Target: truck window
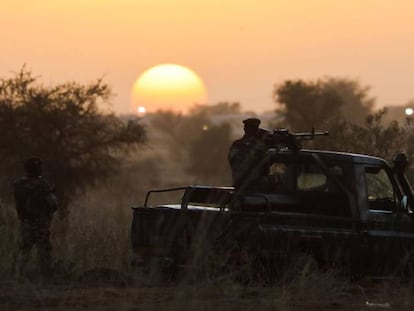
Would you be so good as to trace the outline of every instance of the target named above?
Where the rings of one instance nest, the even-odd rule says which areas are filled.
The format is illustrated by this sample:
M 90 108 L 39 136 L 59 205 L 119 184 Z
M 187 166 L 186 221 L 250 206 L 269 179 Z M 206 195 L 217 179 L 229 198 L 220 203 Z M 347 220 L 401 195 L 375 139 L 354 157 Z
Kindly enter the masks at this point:
M 314 214 L 320 214 L 328 216 L 350 217 L 351 213 L 348 195 L 344 188 L 348 189 L 348 181 L 350 170 L 346 169 L 346 163 L 330 160 L 324 162 L 324 167 L 313 158 L 307 157 L 292 159 L 293 158 L 280 159 L 276 159 L 270 162 L 268 172 L 267 180 L 269 180 L 268 188 L 268 193 L 273 194 L 292 195 L 283 205 L 280 201 L 279 195 L 274 197 L 279 199 L 275 207 L 278 211 L 284 208 L 291 211 Z
M 339 190 L 336 184 L 323 172 L 321 168 L 313 163 L 306 163 L 300 168 L 297 180 L 297 189 L 304 191 L 313 191 L 334 192 L 338 192 Z M 334 176 L 335 175 L 338 179 L 342 179 L 343 175 L 343 169 L 338 165 L 328 165 L 328 168 Z
M 308 161 L 296 164 L 279 162 L 274 162 L 270 167 L 269 172 L 269 176 L 272 176 L 276 183 L 273 189 L 275 192 L 294 191 L 319 192 L 334 192 L 336 193 L 340 191 L 334 181 L 330 179 L 316 163 Z M 343 180 L 344 174 L 343 168 L 337 164 L 329 164 L 328 167 L 332 174 L 340 180 Z
M 385 169 L 380 167 L 366 167 L 365 172 L 365 176 L 367 192 L 368 205 L 369 209 L 377 210 L 381 210 L 392 211 L 395 205 L 395 196 L 393 186 Z
M 300 190 L 310 191 L 319 189 L 322 190 L 326 184 L 327 178 L 320 168 L 310 164 L 303 164 L 300 168 L 297 180 L 297 189 Z
M 269 177 L 271 177 L 271 192 L 291 192 L 295 190 L 295 171 L 293 163 L 283 162 L 274 162 L 269 169 Z

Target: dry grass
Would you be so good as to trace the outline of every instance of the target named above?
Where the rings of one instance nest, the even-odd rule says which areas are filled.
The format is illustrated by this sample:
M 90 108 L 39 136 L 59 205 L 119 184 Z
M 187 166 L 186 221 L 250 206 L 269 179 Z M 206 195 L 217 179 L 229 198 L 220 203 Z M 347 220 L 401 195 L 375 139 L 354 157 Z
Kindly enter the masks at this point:
M 36 263 L 32 262 L 33 275 L 25 279 L 16 280 L 12 274 L 13 253 L 18 243 L 18 224 L 12 207 L 3 206 L 1 210 L 0 232 L 1 236 L 0 253 L 0 271 L 3 277 L 0 283 L 0 310 L 135 310 L 207 310 L 377 310 L 412 310 L 414 306 L 413 285 L 390 281 L 374 282 L 367 279 L 352 283 L 342 279 L 333 271 L 316 271 L 305 264 L 292 279 L 271 284 L 263 284 L 259 281 L 242 283 L 234 279 L 231 274 L 214 276 L 186 277 L 174 282 L 167 282 L 160 278 L 157 270 L 147 274 L 132 270 L 129 263 L 131 254 L 129 233 L 132 213 L 129 207 L 131 198 L 104 198 L 104 192 L 87 195 L 76 202 L 67 223 L 62 222 L 56 218 L 53 224 L 53 255 L 56 261 L 54 278 L 43 282 L 36 275 Z
M 103 283 L 93 285 L 74 282 L 67 282 L 63 284 L 44 283 L 29 281 L 20 282 L 12 281 L 1 281 L 0 286 L 0 310 L 82 310 L 86 309 L 97 310 L 212 310 L 216 311 L 226 310 L 363 310 L 367 309 L 410 310 L 414 307 L 412 292 L 413 288 L 407 285 L 383 283 L 379 284 L 350 284 L 346 282 L 337 280 L 332 274 L 315 274 L 288 283 L 275 286 L 243 285 L 230 280 L 218 282 L 200 282 L 196 284 L 180 283 L 173 285 L 168 285 L 156 283 L 138 282 L 132 286 L 121 287 Z

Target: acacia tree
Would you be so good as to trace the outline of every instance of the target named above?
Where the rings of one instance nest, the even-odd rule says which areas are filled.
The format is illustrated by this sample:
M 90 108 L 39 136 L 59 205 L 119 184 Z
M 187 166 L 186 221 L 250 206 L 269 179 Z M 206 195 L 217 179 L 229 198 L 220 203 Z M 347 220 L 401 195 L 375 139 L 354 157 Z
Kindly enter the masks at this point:
M 413 128 L 401 125 L 396 120 L 387 124 L 383 121 L 387 109 L 383 109 L 367 116 L 363 124 L 356 124 L 339 118 L 331 121 L 329 125 L 329 136 L 314 140 L 308 142 L 307 147 L 332 150 L 358 153 L 371 155 L 381 157 L 389 161 L 398 153 L 402 152 L 406 153 L 409 159 L 414 159 L 414 137 Z
M 284 125 L 294 130 L 308 130 L 313 127 L 318 128 L 324 128 L 332 120 L 342 117 L 354 123 L 361 123 L 370 112 L 375 100 L 367 95 L 369 88 L 360 86 L 358 82 L 352 80 L 335 78 L 328 78 L 314 81 L 305 81 L 301 80 L 291 81 L 286 81 L 282 84 L 274 87 L 273 98 L 280 108 L 276 113 L 283 114 L 285 121 Z
M 131 151 L 146 140 L 146 133 L 144 128 L 138 120 L 124 121 L 112 114 L 99 109 L 100 105 L 108 105 L 111 97 L 111 91 L 108 85 L 101 80 L 85 85 L 73 82 L 46 87 L 38 82 L 38 77 L 34 77 L 30 71 L 22 67 L 22 70 L 10 78 L 0 78 L 0 166 L 3 173 L 0 179 L 3 196 L 7 196 L 4 192 L 10 192 L 10 180 L 21 172 L 22 162 L 29 156 L 36 155 L 43 159 L 45 168 L 45 173 L 55 184 L 61 200 L 62 211 L 66 211 L 71 197 L 88 186 L 102 180 L 115 171 L 119 163 L 119 155 L 123 152 Z
M 364 124 L 366 119 L 372 112 L 375 102 L 375 98 L 370 96 L 369 97 L 370 86 L 363 86 L 357 81 L 344 78 L 328 78 L 320 82 L 326 86 L 324 87 L 334 90 L 340 97 L 343 103 L 340 108 L 340 115 L 347 121 L 358 124 Z

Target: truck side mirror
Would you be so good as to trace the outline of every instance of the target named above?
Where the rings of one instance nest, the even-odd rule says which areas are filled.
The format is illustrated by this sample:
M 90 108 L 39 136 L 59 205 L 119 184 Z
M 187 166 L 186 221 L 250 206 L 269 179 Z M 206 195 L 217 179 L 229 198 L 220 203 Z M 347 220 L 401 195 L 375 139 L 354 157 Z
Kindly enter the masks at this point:
M 414 213 L 411 205 L 410 202 L 408 195 L 403 195 L 400 202 L 400 211 L 404 212 L 411 216 L 414 216 Z
M 401 211 L 405 211 L 408 212 L 408 197 L 407 195 L 403 195 L 400 202 L 400 209 Z

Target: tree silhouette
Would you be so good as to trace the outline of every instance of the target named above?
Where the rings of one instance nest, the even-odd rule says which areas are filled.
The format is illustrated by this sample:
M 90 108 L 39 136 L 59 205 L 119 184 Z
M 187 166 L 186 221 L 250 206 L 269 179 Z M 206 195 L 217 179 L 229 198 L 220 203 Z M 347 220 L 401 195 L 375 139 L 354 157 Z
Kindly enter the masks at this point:
M 189 174 L 195 177 L 195 182 L 210 183 L 221 185 L 224 184 L 231 185 L 230 170 L 227 158 L 229 148 L 231 144 L 231 128 L 229 124 L 224 123 L 217 125 L 211 125 L 205 128 L 199 137 L 190 144 L 189 149 L 189 160 L 186 169 Z
M 178 177 L 177 169 L 182 173 L 189 174 L 186 176 L 182 176 L 182 182 L 186 184 L 191 182 L 204 183 L 230 183 L 229 178 L 230 174 L 227 159 L 227 155 L 231 142 L 231 127 L 226 121 L 227 114 L 240 114 L 240 104 L 236 103 L 221 102 L 215 105 L 195 105 L 188 114 L 184 115 L 175 113 L 171 111 L 158 111 L 152 115 L 150 124 L 155 133 L 153 136 L 157 137 L 157 141 L 151 140 L 151 142 L 157 144 L 157 149 L 164 148 L 164 163 L 169 163 L 170 171 L 174 165 L 174 175 Z
M 224 101 L 222 102 L 218 102 L 217 104 L 211 105 L 200 104 L 194 105 L 190 111 L 190 114 L 196 115 L 197 114 L 204 114 L 210 116 L 228 115 L 237 114 L 241 114 L 242 112 L 241 106 L 239 102 L 230 102 Z
M 0 178 L 3 194 L 10 190 L 10 185 L 4 186 L 21 171 L 23 161 L 27 156 L 36 155 L 43 159 L 45 166 L 45 173 L 55 183 L 61 202 L 62 210 L 65 211 L 72 196 L 86 187 L 102 180 L 115 171 L 119 162 L 120 151 L 129 152 L 146 140 L 146 133 L 144 128 L 137 120 L 123 121 L 111 113 L 104 112 L 97 108 L 103 105 L 107 105 L 111 96 L 110 88 L 100 80 L 86 85 L 73 82 L 46 87 L 38 83 L 38 78 L 33 76 L 31 72 L 23 67 L 21 71 L 10 78 L 0 79 L 0 156 L 1 160 L 0 165 L 3 174 Z
M 361 124 L 365 122 L 367 116 L 371 114 L 375 103 L 375 98 L 368 95 L 370 87 L 366 86 L 365 87 L 361 86 L 359 82 L 354 80 L 343 78 L 328 78 L 321 83 L 325 83 L 325 87 L 332 89 L 339 95 L 343 103 L 340 107 L 340 115 L 346 120 L 352 123 Z
M 381 157 L 389 161 L 391 161 L 395 154 L 401 152 L 406 153 L 409 159 L 413 159 L 414 153 L 414 135 L 412 128 L 400 125 L 395 121 L 385 124 L 383 121 L 386 112 L 385 108 L 367 116 L 363 124 L 356 124 L 339 118 L 331 121 L 329 125 L 329 136 L 314 140 L 307 143 L 306 147 L 339 151 L 358 153 Z
M 346 79 L 329 78 L 327 79 L 306 82 L 302 80 L 290 81 L 285 81 L 283 84 L 275 86 L 273 94 L 273 99 L 282 107 L 276 111 L 284 116 L 284 126 L 287 126 L 293 130 L 308 130 L 311 128 L 324 128 L 329 121 L 337 118 L 342 117 L 354 123 L 361 123 L 370 112 L 375 100 L 368 97 L 368 92 L 369 88 L 362 88 L 358 82 Z

